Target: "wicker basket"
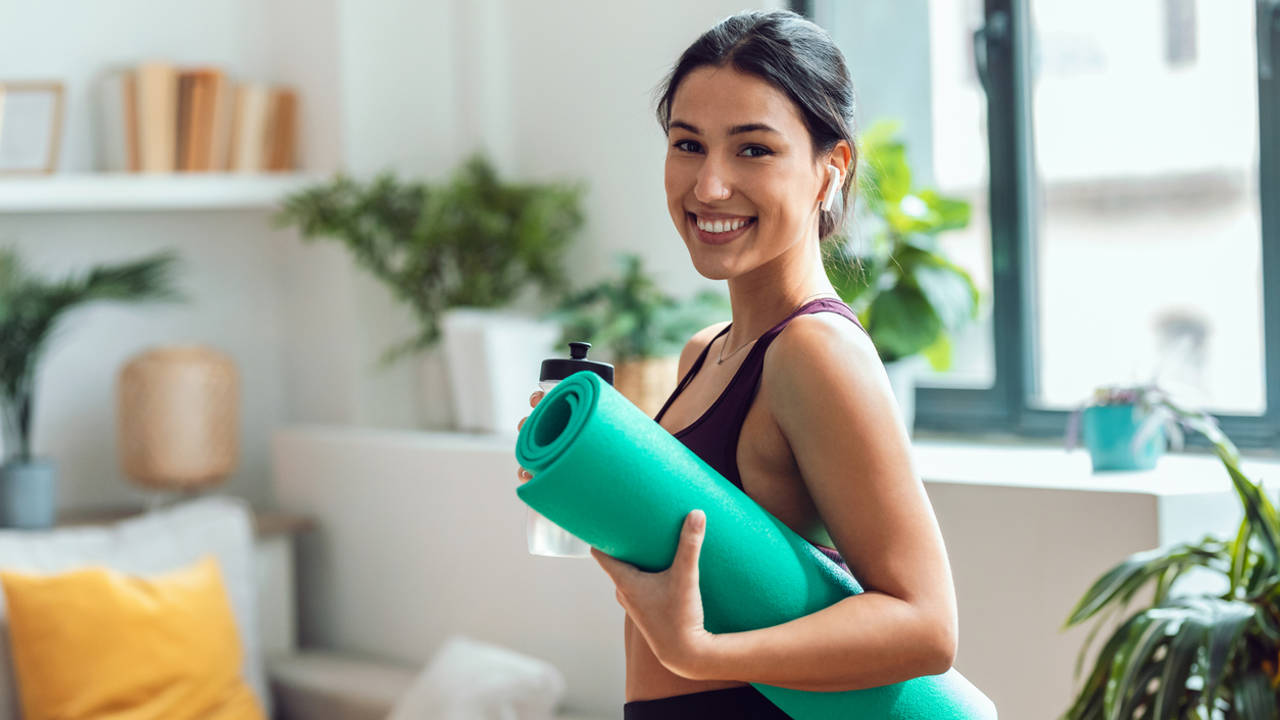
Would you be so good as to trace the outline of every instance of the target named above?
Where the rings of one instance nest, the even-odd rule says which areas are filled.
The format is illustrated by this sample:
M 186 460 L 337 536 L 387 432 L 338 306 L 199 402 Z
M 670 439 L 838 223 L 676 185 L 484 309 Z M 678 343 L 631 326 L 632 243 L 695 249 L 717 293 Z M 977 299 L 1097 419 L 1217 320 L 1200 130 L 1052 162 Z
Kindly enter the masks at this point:
M 677 384 L 678 356 L 671 356 L 636 360 L 620 363 L 615 366 L 614 387 L 653 419 Z
M 118 375 L 117 394 L 118 450 L 124 472 L 137 484 L 148 489 L 189 491 L 219 485 L 237 466 L 239 450 L 239 378 L 232 358 L 210 347 L 197 345 L 154 348 L 136 355 L 124 365 Z

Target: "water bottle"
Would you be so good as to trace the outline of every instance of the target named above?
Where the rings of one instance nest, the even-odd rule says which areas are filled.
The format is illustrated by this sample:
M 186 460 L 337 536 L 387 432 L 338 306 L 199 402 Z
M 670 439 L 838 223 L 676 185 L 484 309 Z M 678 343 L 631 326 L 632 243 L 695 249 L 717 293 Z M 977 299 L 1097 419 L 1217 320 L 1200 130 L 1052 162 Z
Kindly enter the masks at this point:
M 589 545 L 552 522 L 530 507 L 527 511 L 527 539 L 529 554 L 553 557 L 590 557 Z M 595 372 L 612 386 L 614 377 L 614 368 L 611 364 L 588 360 L 586 356 L 591 344 L 586 342 L 569 342 L 571 358 L 548 358 L 542 362 L 538 387 L 546 394 L 564 378 L 584 370 Z

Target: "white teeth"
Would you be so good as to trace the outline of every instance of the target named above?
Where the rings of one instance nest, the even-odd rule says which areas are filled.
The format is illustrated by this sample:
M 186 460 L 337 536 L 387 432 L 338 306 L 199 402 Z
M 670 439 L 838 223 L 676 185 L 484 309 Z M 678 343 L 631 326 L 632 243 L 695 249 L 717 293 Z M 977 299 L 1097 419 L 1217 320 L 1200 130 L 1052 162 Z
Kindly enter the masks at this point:
M 696 222 L 697 226 L 704 231 L 714 233 L 721 233 L 734 231 L 741 228 L 749 222 L 749 219 L 719 220 L 709 221 L 698 218 Z

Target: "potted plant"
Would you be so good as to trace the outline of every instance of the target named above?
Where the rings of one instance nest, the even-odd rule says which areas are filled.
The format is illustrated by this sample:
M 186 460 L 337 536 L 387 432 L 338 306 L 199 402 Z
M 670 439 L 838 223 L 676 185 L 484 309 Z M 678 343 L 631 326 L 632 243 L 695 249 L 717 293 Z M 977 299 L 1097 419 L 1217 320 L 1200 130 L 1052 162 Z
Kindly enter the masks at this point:
M 1069 451 L 1075 447 L 1081 435 L 1090 453 L 1093 471 L 1122 471 L 1153 469 L 1168 445 L 1179 450 L 1183 444 L 1182 427 L 1190 429 L 1217 425 L 1214 417 L 1202 411 L 1186 409 L 1173 401 L 1169 393 L 1153 380 L 1145 383 L 1104 385 L 1096 388 L 1089 398 L 1073 411 L 1069 417 L 1066 436 L 1066 446 Z
M 680 352 L 691 335 L 730 311 L 729 302 L 721 294 L 708 290 L 697 293 L 690 301 L 682 302 L 663 292 L 645 270 L 641 258 L 634 254 L 618 254 L 617 259 L 622 274 L 580 291 L 567 294 L 548 316 L 561 326 L 560 348 L 572 341 L 586 340 L 607 350 L 615 367 L 615 388 L 652 417 L 657 414 L 670 391 L 677 371 Z
M 56 466 L 50 458 L 33 455 L 31 434 L 34 415 L 34 394 L 39 363 L 55 328 L 70 310 L 98 301 L 118 301 L 129 302 L 182 299 L 170 284 L 169 274 L 175 257 L 168 251 L 133 262 L 95 266 L 83 277 L 50 282 L 26 273 L 15 250 L 0 248 L 0 414 L 3 422 L 4 462 L 0 469 L 0 527 L 42 528 L 51 526 L 56 518 Z
M 1207 437 L 1225 468 L 1243 508 L 1243 520 L 1234 539 L 1206 536 L 1199 543 L 1181 543 L 1131 555 L 1097 579 L 1072 609 L 1062 631 L 1079 624 L 1109 608 L 1121 614 L 1138 591 L 1155 580 L 1153 604 L 1122 621 L 1097 655 L 1095 666 L 1062 720 L 1097 718 L 1205 718 L 1275 719 L 1280 699 L 1280 518 L 1260 483 L 1251 482 L 1240 470 L 1238 451 L 1215 424 L 1207 424 L 1194 413 L 1183 413 L 1171 402 L 1170 409 Z M 1178 579 L 1196 566 L 1219 574 L 1228 589 L 1223 594 L 1174 592 Z M 1075 673 L 1077 679 L 1085 653 L 1104 621 L 1100 619 L 1080 652 Z
M 934 189 L 914 187 L 905 144 L 898 136 L 898 122 L 882 119 L 871 126 L 859 139 L 858 195 L 863 199 L 852 219 L 863 240 L 855 243 L 843 238 L 833 241 L 824 255 L 825 268 L 838 294 L 854 310 L 871 337 L 892 381 L 908 430 L 914 425 L 914 368 L 922 355 L 937 372 L 949 369 L 952 361 L 951 335 L 977 317 L 980 294 L 969 273 L 949 260 L 939 247 L 939 234 L 968 226 L 971 206 L 961 199 L 944 196 Z
M 404 355 L 434 348 L 443 338 L 456 428 L 486 432 L 512 432 L 528 409 L 526 386 L 541 361 L 552 348 L 555 329 L 529 315 L 503 309 L 531 286 L 545 296 L 558 297 L 567 285 L 563 257 L 572 239 L 583 223 L 580 185 L 503 182 L 483 155 L 471 155 L 443 184 L 400 180 L 388 170 L 364 184 L 340 172 L 332 181 L 289 195 L 273 220 L 277 227 L 297 225 L 304 239 L 329 238 L 346 244 L 359 264 L 384 283 L 398 299 L 411 306 L 421 324 L 418 333 L 383 351 L 378 365 L 385 366 Z

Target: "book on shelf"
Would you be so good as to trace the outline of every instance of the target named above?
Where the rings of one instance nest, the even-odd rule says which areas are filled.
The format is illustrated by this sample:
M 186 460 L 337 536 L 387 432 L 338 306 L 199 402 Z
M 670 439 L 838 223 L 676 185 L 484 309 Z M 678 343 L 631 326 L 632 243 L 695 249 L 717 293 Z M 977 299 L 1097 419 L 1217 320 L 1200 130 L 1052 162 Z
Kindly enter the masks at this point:
M 148 61 L 134 66 L 107 70 L 100 86 L 102 163 L 105 170 L 115 172 L 275 172 L 296 170 L 297 96 L 292 88 L 253 81 L 233 82 L 222 68 L 211 66 L 180 67 L 164 61 Z
M 176 132 L 177 72 L 172 65 L 162 62 L 147 62 L 139 65 L 135 71 L 137 132 L 139 146 L 140 168 L 141 172 L 170 172 L 174 170 Z
M 228 81 L 224 72 L 216 68 L 196 68 L 179 72 L 179 93 L 177 159 L 176 170 L 185 172 L 224 171 L 228 169 L 227 152 L 233 109 L 228 91 Z
M 137 144 L 136 85 L 134 74 L 130 70 L 115 69 L 108 70 L 99 82 L 100 127 L 101 131 L 97 141 L 101 157 L 100 164 L 105 170 L 118 172 L 139 172 L 140 164 Z

